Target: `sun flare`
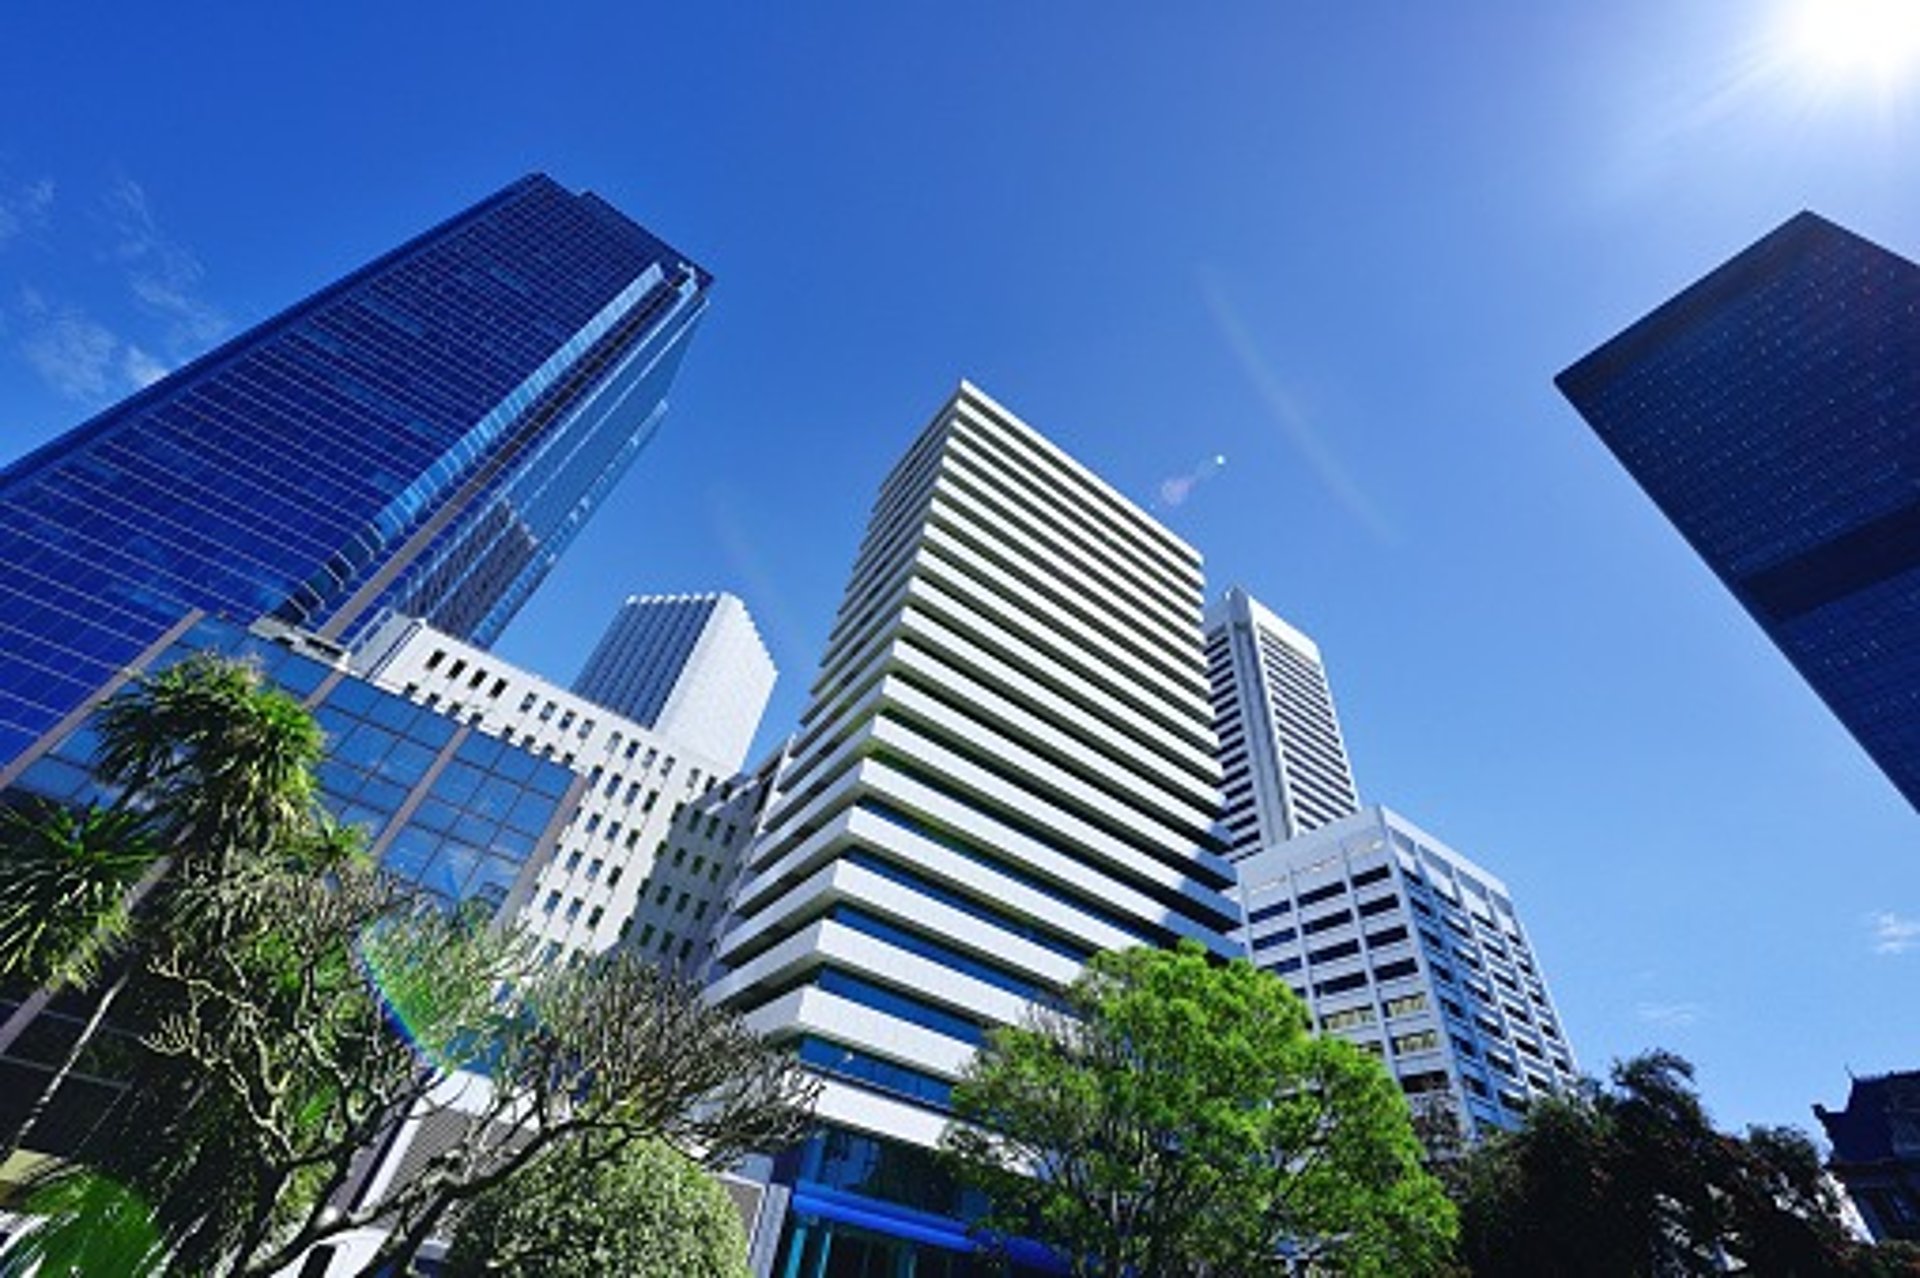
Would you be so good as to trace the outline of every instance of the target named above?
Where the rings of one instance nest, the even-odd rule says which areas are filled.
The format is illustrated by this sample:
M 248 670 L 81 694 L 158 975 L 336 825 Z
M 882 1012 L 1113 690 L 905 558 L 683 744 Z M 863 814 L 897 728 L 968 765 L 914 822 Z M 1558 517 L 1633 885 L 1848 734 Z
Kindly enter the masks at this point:
M 1794 56 L 1820 77 L 1836 80 L 1875 79 L 1885 87 L 1920 67 L 1920 0 L 1800 0 L 1788 39 Z

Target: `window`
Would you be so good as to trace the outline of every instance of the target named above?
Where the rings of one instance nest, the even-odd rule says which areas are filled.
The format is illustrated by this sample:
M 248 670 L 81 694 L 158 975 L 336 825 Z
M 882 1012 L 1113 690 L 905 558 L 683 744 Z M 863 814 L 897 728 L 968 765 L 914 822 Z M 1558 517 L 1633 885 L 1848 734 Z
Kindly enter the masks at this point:
M 496 679 L 495 683 L 489 693 L 489 699 L 497 699 L 503 694 L 507 687 L 507 681 L 505 677 L 501 677 Z
M 667 756 L 664 760 L 661 765 L 660 775 L 663 780 L 670 777 L 676 764 L 676 759 L 672 756 Z
M 537 694 L 531 692 L 524 694 L 519 707 L 520 712 L 524 713 L 534 708 L 538 700 Z
M 578 850 L 574 850 L 569 854 L 566 864 L 566 872 L 571 873 L 577 871 L 582 859 L 582 853 Z
M 590 881 L 598 879 L 604 867 L 604 859 L 596 857 L 588 864 L 587 877 Z
M 466 667 L 466 662 L 462 659 L 456 659 L 451 665 L 448 670 L 448 676 L 449 680 L 456 679 L 462 674 Z
M 549 700 L 542 706 L 539 716 L 541 722 L 549 722 L 557 710 L 557 706 L 553 701 Z
M 635 758 L 640 745 L 639 739 L 635 739 L 627 744 L 624 756 L 627 760 L 631 760 Z
M 586 718 L 582 722 L 578 731 L 578 737 L 583 740 L 587 739 L 591 734 L 595 726 L 596 721 L 591 718 Z
M 576 897 L 569 902 L 565 917 L 569 923 L 574 922 L 577 918 L 582 908 L 584 903 L 581 899 Z
M 697 902 L 694 916 L 696 921 L 704 919 L 708 908 L 708 901 L 702 900 Z
M 1385 1004 L 1386 1015 L 1390 1018 L 1408 1015 L 1425 1010 L 1427 1006 L 1427 996 L 1424 990 L 1407 995 L 1388 999 Z
M 1359 1006 L 1329 1013 L 1322 1020 L 1323 1029 L 1329 1032 L 1334 1032 L 1354 1026 L 1371 1023 L 1375 1020 L 1375 1012 L 1371 1006 Z
M 669 885 L 662 884 L 659 888 L 655 898 L 655 905 L 665 905 L 671 894 L 672 890 Z
M 558 724 L 558 728 L 562 731 L 568 730 L 574 722 L 576 717 L 575 712 L 571 710 L 567 710 L 562 715 Z
M 704 871 L 706 863 L 704 857 L 700 856 L 694 856 L 691 868 L 691 873 L 697 876 Z
M 639 781 L 631 781 L 628 784 L 624 802 L 629 805 L 635 802 L 641 789 Z
M 561 894 L 556 890 L 550 891 L 542 906 L 543 913 L 552 914 L 557 907 L 561 899 Z
M 589 816 L 585 828 L 587 833 L 592 834 L 596 832 L 600 826 L 602 818 L 600 813 L 595 813 Z
M 642 813 L 650 813 L 653 809 L 659 797 L 659 790 L 654 790 L 649 792 L 642 806 Z
M 435 649 L 425 664 L 425 669 L 429 671 L 437 669 L 447 655 L 444 649 Z
M 476 667 L 468 685 L 470 689 L 478 689 L 486 683 L 487 673 L 484 668 Z
M 610 843 L 618 839 L 622 828 L 622 823 L 616 821 L 610 823 L 608 827 L 606 837 Z
M 604 915 L 604 906 L 595 906 L 589 913 L 587 921 L 589 927 L 598 927 Z
M 687 854 L 685 848 L 677 848 L 674 852 L 672 862 L 673 868 L 680 868 L 685 862 Z
M 607 878 L 607 887 L 612 888 L 618 884 L 622 878 L 624 866 L 615 865 L 609 872 Z
M 637 944 L 643 947 L 649 944 L 656 932 L 655 924 L 649 923 L 642 928 Z
M 678 894 L 674 907 L 674 913 L 679 914 L 684 913 L 689 903 L 690 898 L 689 893 L 681 890 Z
M 1322 963 L 1353 956 L 1359 953 L 1359 943 L 1354 940 L 1346 940 L 1310 951 L 1307 957 L 1310 963 Z

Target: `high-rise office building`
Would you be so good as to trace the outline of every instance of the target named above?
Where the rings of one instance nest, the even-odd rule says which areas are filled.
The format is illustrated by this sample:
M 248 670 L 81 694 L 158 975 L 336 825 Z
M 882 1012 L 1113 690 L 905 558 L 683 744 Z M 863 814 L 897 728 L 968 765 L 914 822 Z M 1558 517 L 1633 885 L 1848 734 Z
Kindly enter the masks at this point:
M 1209 607 L 1205 625 L 1207 661 L 1224 775 L 1224 814 L 1232 857 L 1237 859 L 1354 813 L 1359 801 L 1318 645 L 1236 586 Z
M 805 713 L 718 945 L 711 996 L 792 1047 L 825 1077 L 820 1134 L 781 1161 L 792 1204 L 783 1273 L 891 1272 L 915 1246 L 926 1249 L 918 1273 L 943 1273 L 974 1248 L 929 1150 L 944 1127 L 950 1087 L 990 1027 L 1019 1020 L 1029 1002 L 1065 987 L 1097 950 L 1196 938 L 1219 954 L 1234 954 L 1232 872 L 1215 835 L 1219 774 L 1201 638 L 1201 557 L 1116 491 L 972 386 L 963 383 L 882 484 Z
M 595 196 L 571 193 L 541 175 L 518 181 L 0 471 L 0 771 L 35 739 L 83 708 L 116 671 L 149 655 L 189 609 L 245 624 L 265 616 L 349 646 L 389 610 L 424 617 L 441 628 L 486 644 L 500 631 L 658 424 L 670 381 L 705 303 L 708 275 Z
M 1248 955 L 1256 965 L 1285 978 L 1308 1005 L 1317 1030 L 1345 1037 L 1380 1056 L 1416 1106 L 1443 1102 L 1471 1133 L 1514 1127 L 1530 1100 L 1575 1083 L 1578 1071 L 1536 959 L 1507 889 L 1500 881 L 1397 813 L 1376 805 L 1238 861 Z
M 743 765 L 776 678 L 776 669 L 743 602 L 729 593 L 628 597 L 572 685 L 576 693 L 737 769 Z
M 327 736 L 329 754 L 318 770 L 318 797 L 333 816 L 363 833 L 368 854 L 444 903 L 478 902 L 511 919 L 535 904 L 536 877 L 553 864 L 555 848 L 575 832 L 567 819 L 585 799 L 586 781 L 557 761 L 483 731 L 462 716 L 415 704 L 353 673 L 332 649 L 262 622 L 251 631 L 192 610 L 140 667 L 116 673 L 110 692 L 137 673 L 157 671 L 197 653 L 211 652 L 253 662 L 266 680 L 302 701 Z M 89 998 L 67 994 L 39 1012 L 39 1001 L 11 983 L 0 985 L 0 1131 L 14 1131 L 93 1007 Z M 111 801 L 91 772 L 98 735 L 84 720 L 69 731 L 47 733 L 21 756 L 2 803 L 30 797 L 74 805 Z M 122 1090 L 112 1079 L 81 1071 L 61 1086 L 55 1106 L 35 1129 L 35 1150 L 67 1153 Z
M 1810 213 L 1802 212 L 1557 376 L 1557 386 L 1902 792 L 1920 808 L 1920 267 Z
M 713 757 L 418 621 L 395 615 L 373 631 L 353 656 L 356 666 L 385 689 L 562 766 L 579 778 L 580 787 L 552 856 L 542 861 L 514 918 L 556 959 L 598 954 L 629 938 L 664 965 L 691 967 L 703 961 L 737 857 L 738 824 L 722 839 L 724 805 L 715 792 L 732 793 L 736 762 Z M 750 737 L 758 719 L 744 726 Z

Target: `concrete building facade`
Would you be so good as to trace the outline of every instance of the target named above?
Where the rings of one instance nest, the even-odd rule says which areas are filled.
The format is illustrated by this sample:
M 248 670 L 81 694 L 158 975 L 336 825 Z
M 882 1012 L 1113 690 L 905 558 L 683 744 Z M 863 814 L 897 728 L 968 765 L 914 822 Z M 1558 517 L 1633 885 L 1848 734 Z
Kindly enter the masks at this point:
M 776 679 L 776 668 L 743 602 L 729 593 L 636 596 L 626 599 L 572 685 L 573 691 L 663 735 L 737 769 L 743 765 Z
M 1224 812 L 1232 857 L 1237 860 L 1283 839 L 1289 839 L 1356 812 L 1359 799 L 1318 645 L 1236 586 L 1211 605 L 1206 616 L 1206 652 L 1224 775 Z
M 1576 1082 L 1577 1065 L 1511 896 L 1500 880 L 1397 813 L 1377 805 L 1239 861 L 1239 895 L 1247 919 L 1241 938 L 1253 963 L 1286 979 L 1309 1006 L 1317 1030 L 1341 1035 L 1380 1056 L 1416 1106 L 1446 1105 L 1470 1134 L 1515 1126 L 1528 1101 Z
M 781 1160 L 780 1179 L 793 1190 L 783 1273 L 855 1272 L 838 1266 L 916 1264 L 922 1274 L 967 1273 L 973 1250 L 950 1186 L 928 1155 L 945 1124 L 949 1088 L 990 1027 L 1018 1020 L 1029 1001 L 1063 988 L 1097 950 L 1194 938 L 1223 955 L 1234 953 L 1232 875 L 1215 831 L 1219 775 L 1201 636 L 1201 557 L 1128 500 L 971 385 L 963 383 L 884 481 L 762 833 L 751 848 L 717 952 L 711 996 L 793 1049 L 825 1077 L 821 1134 Z

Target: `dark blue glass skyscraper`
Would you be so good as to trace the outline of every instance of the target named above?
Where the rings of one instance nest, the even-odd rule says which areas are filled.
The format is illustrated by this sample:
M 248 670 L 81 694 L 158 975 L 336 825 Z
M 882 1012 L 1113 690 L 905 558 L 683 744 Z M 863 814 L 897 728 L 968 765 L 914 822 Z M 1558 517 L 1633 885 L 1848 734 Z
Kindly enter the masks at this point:
M 346 645 L 393 609 L 484 644 L 495 638 L 660 422 L 668 385 L 705 304 L 709 275 L 602 201 L 535 174 L 517 182 L 0 471 L 0 769 L 198 609 L 244 624 L 268 616 Z
M 1558 376 L 1561 390 L 1910 801 L 1920 808 L 1920 267 L 1812 214 L 1801 213 Z

